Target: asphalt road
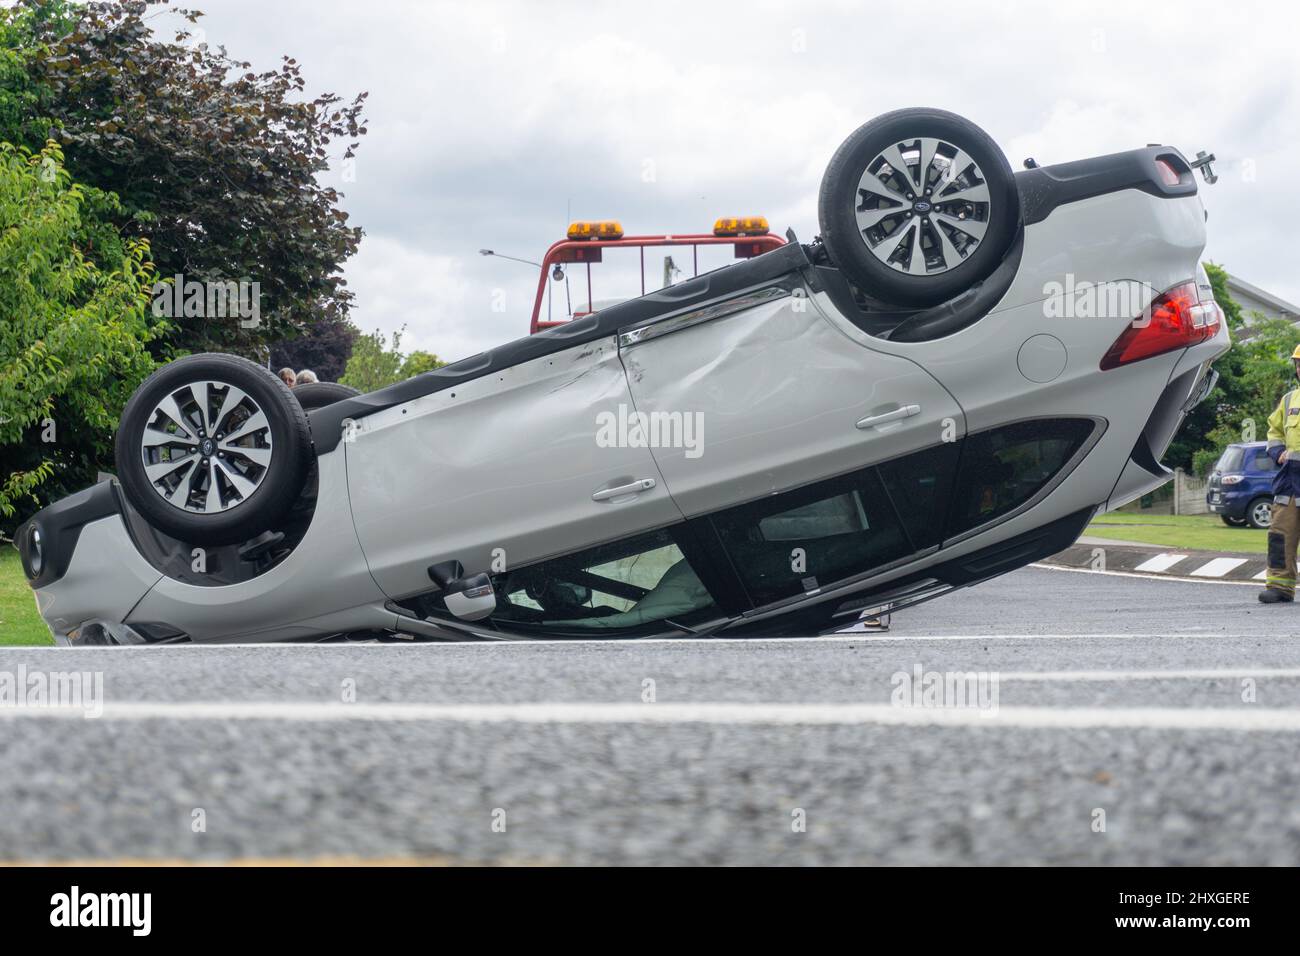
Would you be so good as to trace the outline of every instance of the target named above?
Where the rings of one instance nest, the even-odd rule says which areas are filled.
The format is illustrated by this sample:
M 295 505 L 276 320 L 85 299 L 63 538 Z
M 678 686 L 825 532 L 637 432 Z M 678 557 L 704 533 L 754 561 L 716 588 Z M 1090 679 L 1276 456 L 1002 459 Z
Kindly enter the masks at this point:
M 186 860 L 353 859 L 442 863 L 1012 864 L 1297 864 L 1300 852 L 1300 608 L 1259 607 L 1249 586 L 1140 579 L 1031 568 L 896 616 L 891 633 L 810 640 L 464 645 L 0 650 L 0 672 L 80 669 L 103 673 L 105 711 L 97 720 L 42 708 L 0 710 L 0 860 Z M 902 678 L 919 672 L 974 672 L 984 706 L 896 705 Z

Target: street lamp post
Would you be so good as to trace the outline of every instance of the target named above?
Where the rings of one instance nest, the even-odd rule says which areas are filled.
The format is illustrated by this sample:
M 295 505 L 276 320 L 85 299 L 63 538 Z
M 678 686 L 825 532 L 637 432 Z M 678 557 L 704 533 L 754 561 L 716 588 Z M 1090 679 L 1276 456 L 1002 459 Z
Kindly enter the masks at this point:
M 498 253 L 490 249 L 480 249 L 479 254 L 485 256 L 494 256 L 498 258 L 505 259 L 521 263 L 540 268 L 541 264 L 533 261 L 511 256 Z
M 480 249 L 479 254 L 486 257 L 495 257 L 529 265 L 538 268 L 542 268 L 541 263 L 498 253 L 490 249 Z M 551 311 L 551 303 L 550 288 L 548 284 L 546 291 L 547 293 L 547 316 L 549 321 Z

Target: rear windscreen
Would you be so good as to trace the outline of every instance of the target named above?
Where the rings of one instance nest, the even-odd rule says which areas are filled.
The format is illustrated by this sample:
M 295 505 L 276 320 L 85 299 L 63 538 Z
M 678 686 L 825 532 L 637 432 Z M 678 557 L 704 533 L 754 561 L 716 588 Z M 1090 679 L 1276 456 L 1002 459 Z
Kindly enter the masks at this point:
M 1243 459 L 1243 448 L 1230 446 L 1222 454 L 1215 467 L 1219 472 L 1233 472 L 1241 470 Z

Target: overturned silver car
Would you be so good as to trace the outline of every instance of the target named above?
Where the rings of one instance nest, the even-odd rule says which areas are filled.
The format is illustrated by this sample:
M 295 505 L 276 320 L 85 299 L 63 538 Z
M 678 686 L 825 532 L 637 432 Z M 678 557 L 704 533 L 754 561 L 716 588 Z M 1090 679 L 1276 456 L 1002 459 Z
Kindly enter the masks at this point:
M 39 512 L 16 537 L 42 615 L 60 643 L 288 641 L 391 634 L 440 639 L 632 638 L 659 635 L 815 634 L 1005 573 L 1071 545 L 1093 515 L 1146 493 L 1171 477 L 1159 460 L 1186 413 L 1213 385 L 1211 362 L 1228 348 L 1227 329 L 1198 264 L 1207 229 L 1193 162 L 1164 145 L 1016 172 L 978 126 L 939 110 L 888 113 L 856 131 L 833 158 L 821 188 L 819 239 L 776 248 L 381 390 L 307 409 L 267 370 L 232 356 L 198 355 L 167 365 L 141 386 L 121 419 L 116 476 Z

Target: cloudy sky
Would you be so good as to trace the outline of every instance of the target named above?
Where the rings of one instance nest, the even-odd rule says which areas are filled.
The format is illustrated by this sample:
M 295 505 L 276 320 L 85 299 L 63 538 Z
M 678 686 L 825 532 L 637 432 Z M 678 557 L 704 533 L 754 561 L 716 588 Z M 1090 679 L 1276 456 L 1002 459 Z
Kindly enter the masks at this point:
M 878 113 L 906 106 L 936 106 L 964 114 L 988 130 L 1017 169 L 1027 155 L 1044 164 L 1159 142 L 1218 154 L 1221 181 L 1203 192 L 1211 216 L 1208 255 L 1246 280 L 1300 303 L 1300 264 L 1292 228 L 1300 219 L 1295 159 L 1300 155 L 1300 4 L 1277 3 L 1085 2 L 1024 3 L 978 0 L 963 5 L 847 2 L 628 3 L 389 0 L 193 0 L 207 41 L 267 69 L 284 53 L 300 59 L 313 92 L 369 93 L 368 126 L 352 175 L 330 172 L 365 239 L 345 272 L 357 298 L 354 319 L 363 329 L 408 329 L 402 346 L 427 349 L 451 361 L 526 333 L 537 282 L 536 268 L 478 254 L 481 247 L 535 261 L 562 233 L 569 218 L 619 218 L 629 233 L 705 232 L 719 215 L 765 214 L 777 233 L 791 227 L 805 240 L 816 234 L 816 196 L 824 165 L 845 135 Z

